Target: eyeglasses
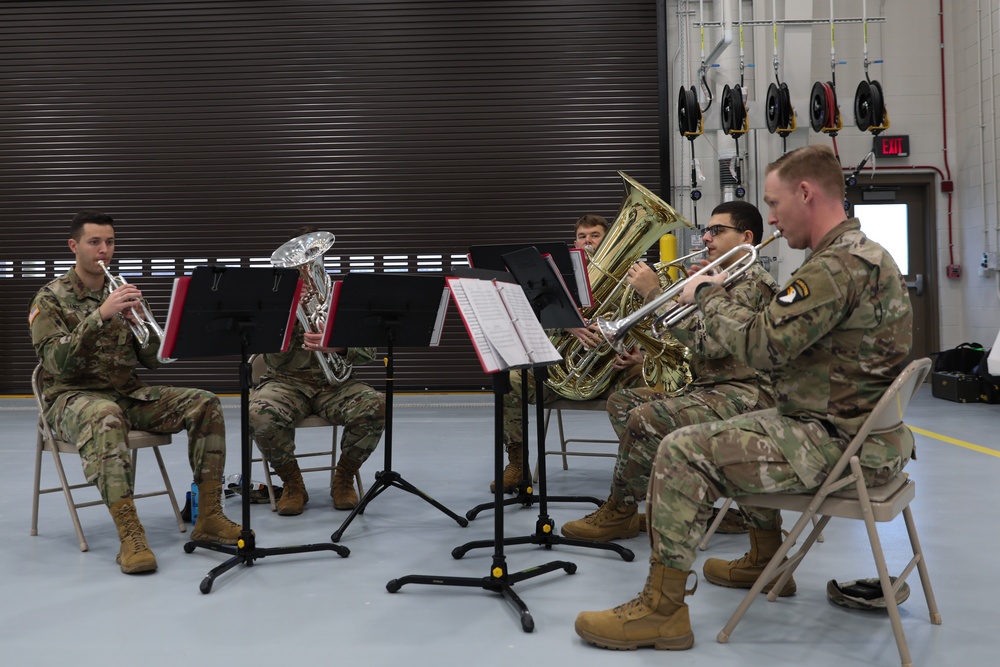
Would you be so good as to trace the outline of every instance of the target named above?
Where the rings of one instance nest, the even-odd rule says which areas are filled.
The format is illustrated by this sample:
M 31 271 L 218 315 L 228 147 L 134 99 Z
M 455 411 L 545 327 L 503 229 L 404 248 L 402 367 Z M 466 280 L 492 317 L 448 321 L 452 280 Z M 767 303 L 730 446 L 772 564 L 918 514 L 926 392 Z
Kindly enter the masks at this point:
M 737 231 L 741 231 L 737 228 L 732 226 L 718 224 L 705 228 L 704 233 L 714 238 L 720 234 L 724 229 L 729 229 Z

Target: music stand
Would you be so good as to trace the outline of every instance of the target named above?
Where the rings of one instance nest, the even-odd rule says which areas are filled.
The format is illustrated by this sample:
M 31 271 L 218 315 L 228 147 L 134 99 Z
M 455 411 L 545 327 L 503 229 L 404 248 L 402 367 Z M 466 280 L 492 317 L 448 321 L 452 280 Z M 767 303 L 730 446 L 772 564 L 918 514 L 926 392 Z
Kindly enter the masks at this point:
M 336 542 L 356 516 L 363 513 L 368 504 L 388 488 L 395 487 L 418 496 L 453 519 L 461 526 L 468 526 L 468 520 L 452 511 L 408 482 L 392 468 L 392 422 L 394 359 L 394 346 L 425 347 L 430 345 L 445 286 L 444 277 L 412 274 L 349 273 L 344 278 L 335 307 L 329 345 L 333 347 L 385 346 L 387 350 L 386 361 L 386 420 L 384 454 L 384 470 L 375 473 L 375 481 L 338 529 L 331 536 L 331 541 Z
M 276 268 L 230 268 L 218 266 L 197 267 L 189 278 L 180 278 L 175 283 L 160 356 L 180 359 L 240 355 L 240 388 L 242 499 L 242 529 L 239 544 L 232 546 L 197 540 L 186 542 L 184 551 L 191 554 L 196 547 L 232 554 L 230 559 L 211 570 L 199 586 L 203 594 L 209 593 L 216 578 L 239 564 L 251 566 L 255 560 L 273 555 L 333 550 L 342 557 L 349 556 L 349 549 L 333 543 L 327 543 L 258 549 L 250 523 L 250 485 L 252 457 L 248 407 L 251 382 L 250 354 L 277 352 L 287 347 L 295 308 L 301 291 L 298 270 Z
M 504 255 L 520 250 L 535 247 L 541 255 L 547 254 L 551 256 L 558 270 L 569 290 L 575 304 L 579 306 L 583 303 L 580 297 L 570 248 L 565 242 L 544 242 L 540 243 L 502 244 L 484 244 L 469 246 L 470 265 L 476 269 L 482 269 L 507 272 L 507 266 L 504 260 Z
M 452 577 L 421 575 L 409 575 L 388 581 L 385 588 L 391 593 L 396 593 L 404 585 L 410 583 L 480 588 L 499 593 L 513 605 L 518 612 L 523 632 L 533 632 L 534 622 L 526 605 L 512 589 L 514 583 L 538 576 L 561 568 L 569 574 L 574 574 L 577 568 L 574 563 L 566 561 L 553 561 L 514 573 L 508 571 L 504 551 L 504 520 L 501 488 L 494 495 L 494 539 L 488 543 L 495 548 L 489 576 L 479 578 L 471 577 Z M 510 390 L 509 371 L 492 372 L 494 400 L 494 479 L 501 483 L 503 470 L 503 396 Z M 470 269 L 461 271 L 463 276 L 513 281 L 509 274 L 504 279 L 484 275 L 492 272 Z
M 573 328 L 584 324 L 577 308 L 572 302 L 551 267 L 533 246 L 502 255 L 503 259 L 510 272 L 523 289 L 540 323 L 546 328 Z M 571 538 L 554 534 L 555 523 L 547 513 L 547 502 L 590 502 L 599 506 L 604 503 L 597 498 L 586 496 L 559 496 L 548 499 L 546 485 L 544 410 L 544 383 L 547 378 L 546 366 L 535 366 L 534 370 L 536 419 L 538 452 L 538 502 L 539 512 L 534 533 L 523 537 L 504 538 L 505 544 L 534 544 L 549 547 L 559 544 L 616 551 L 626 562 L 634 560 L 634 552 L 618 544 Z M 531 486 L 526 445 L 522 449 L 523 477 L 516 496 L 501 503 L 486 503 L 476 506 L 465 515 L 471 520 L 485 509 L 513 504 L 530 505 L 535 499 Z M 522 415 L 523 441 L 527 444 L 527 369 L 522 369 Z M 472 549 L 493 546 L 492 540 L 478 540 L 457 547 L 451 552 L 454 558 L 459 559 Z M 502 496 L 502 476 L 496 478 L 496 495 Z

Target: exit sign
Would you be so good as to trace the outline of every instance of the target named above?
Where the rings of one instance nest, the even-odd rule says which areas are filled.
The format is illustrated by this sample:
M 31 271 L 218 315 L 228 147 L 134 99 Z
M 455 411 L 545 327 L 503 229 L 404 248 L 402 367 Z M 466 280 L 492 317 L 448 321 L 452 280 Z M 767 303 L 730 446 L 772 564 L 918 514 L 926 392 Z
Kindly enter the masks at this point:
M 876 157 L 909 157 L 910 154 L 909 135 L 901 135 L 891 136 L 881 135 L 874 137 L 873 144 L 873 150 Z

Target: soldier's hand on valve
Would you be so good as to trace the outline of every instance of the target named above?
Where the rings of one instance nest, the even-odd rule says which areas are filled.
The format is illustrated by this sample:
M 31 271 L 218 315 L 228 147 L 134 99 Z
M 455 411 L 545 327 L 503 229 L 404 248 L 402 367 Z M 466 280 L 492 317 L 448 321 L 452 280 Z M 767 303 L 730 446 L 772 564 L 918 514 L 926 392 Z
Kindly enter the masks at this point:
M 102 319 L 107 320 L 120 313 L 131 319 L 131 309 L 138 306 L 141 298 L 141 291 L 133 285 L 126 283 L 111 292 L 102 304 L 99 309 Z
M 709 284 L 722 285 L 728 277 L 729 273 L 724 271 L 713 275 L 700 275 L 689 278 L 685 284 L 683 289 L 678 297 L 678 303 L 686 305 L 696 303 L 695 296 L 698 287 L 703 284 Z
M 659 277 L 657 273 L 643 261 L 638 261 L 631 266 L 628 270 L 626 280 L 629 285 L 634 289 L 636 293 L 646 299 L 652 291 L 659 291 L 660 286 Z

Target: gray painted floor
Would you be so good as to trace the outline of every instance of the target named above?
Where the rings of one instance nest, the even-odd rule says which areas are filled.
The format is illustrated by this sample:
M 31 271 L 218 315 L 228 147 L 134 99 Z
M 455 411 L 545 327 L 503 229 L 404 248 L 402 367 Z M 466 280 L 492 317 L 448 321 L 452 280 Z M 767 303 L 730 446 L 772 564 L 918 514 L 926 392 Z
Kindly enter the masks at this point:
M 113 523 L 101 506 L 80 510 L 90 552 L 80 553 L 61 494 L 42 497 L 39 535 L 28 536 L 36 415 L 30 399 L 2 399 L 0 405 L 3 434 L 0 438 L 0 530 L 5 537 L 0 557 L 0 665 L 112 664 L 177 665 L 243 662 L 260 665 L 347 661 L 349 665 L 511 665 L 519 662 L 588 665 L 897 665 L 899 659 L 885 615 L 841 609 L 826 602 L 825 583 L 875 575 L 860 522 L 833 522 L 796 575 L 798 595 L 773 604 L 757 601 L 726 645 L 714 639 L 743 593 L 701 582 L 690 602 L 697 645 L 685 653 L 603 651 L 582 643 L 572 630 L 578 611 L 611 607 L 632 598 L 644 583 L 649 547 L 644 535 L 623 543 L 637 555 L 631 563 L 608 551 L 570 547 L 509 546 L 505 550 L 509 570 L 515 572 L 556 560 L 570 560 L 579 568 L 572 576 L 560 570 L 518 583 L 514 588 L 530 609 L 535 632 L 524 633 L 511 606 L 496 593 L 480 589 L 409 584 L 393 595 L 385 583 L 408 573 L 479 578 L 488 576 L 494 550 L 474 549 L 458 561 L 450 554 L 457 545 L 493 538 L 493 512 L 486 511 L 464 528 L 416 496 L 390 487 L 344 533 L 339 543 L 352 551 L 347 559 L 330 552 L 270 556 L 221 575 L 208 596 L 199 592 L 199 582 L 227 556 L 201 548 L 188 555 L 164 497 L 138 501 L 138 509 L 161 569 L 151 576 L 122 576 L 114 562 L 118 543 Z M 916 665 L 995 665 L 997 651 L 995 559 L 1000 547 L 994 511 L 1000 504 L 999 406 L 951 403 L 932 398 L 926 385 L 910 407 L 907 422 L 918 428 L 919 459 L 907 468 L 919 484 L 914 510 L 944 623 L 931 626 L 915 572 L 910 581 L 914 592 L 900 610 Z M 400 395 L 396 398 L 393 468 L 407 480 L 460 515 L 488 499 L 487 486 L 492 474 L 492 406 L 489 395 L 422 396 Z M 327 541 L 347 514 L 333 510 L 324 473 L 305 476 L 313 499 L 300 517 L 277 517 L 265 504 L 250 507 L 259 548 Z M 576 457 L 565 471 L 549 457 L 549 494 L 607 495 L 611 459 Z M 183 434 L 165 452 L 174 488 L 181 496 L 190 482 Z M 567 415 L 569 433 L 579 436 L 612 435 L 604 414 L 580 412 Z M 746 536 L 719 535 L 699 557 L 697 571 L 706 557 L 737 557 L 746 550 Z M 236 399 L 226 398 L 230 473 L 239 471 L 239 412 Z M 505 510 L 507 536 L 532 534 L 538 507 Z M 905 563 L 905 532 L 900 523 L 882 530 L 890 565 Z M 591 511 L 592 505 L 561 503 L 548 506 L 557 525 Z M 327 428 L 299 431 L 300 448 L 317 448 L 330 438 Z M 382 449 L 362 468 L 366 485 L 383 466 Z M 155 475 L 151 457 L 140 460 L 139 487 Z M 56 483 L 51 459 L 44 458 L 44 483 Z M 67 469 L 76 480 L 81 476 L 77 458 L 66 457 Z M 226 511 L 238 519 L 239 505 L 230 501 Z

